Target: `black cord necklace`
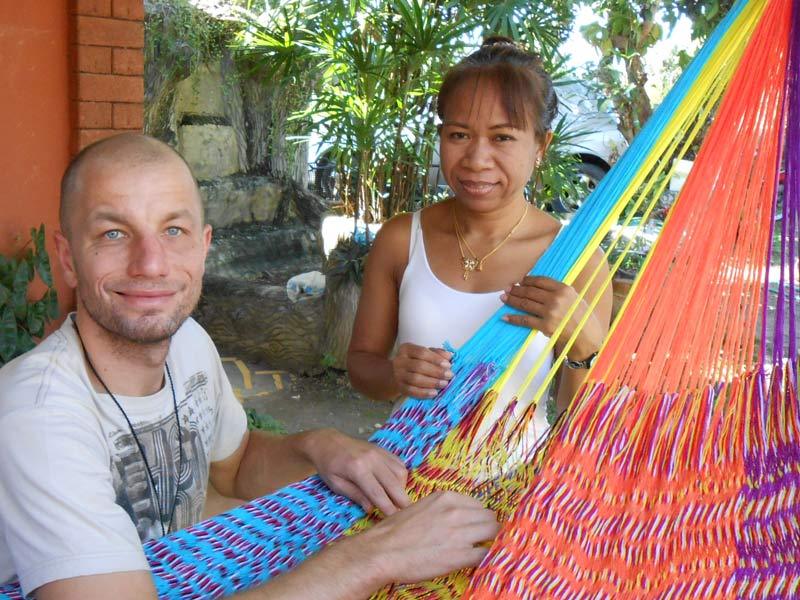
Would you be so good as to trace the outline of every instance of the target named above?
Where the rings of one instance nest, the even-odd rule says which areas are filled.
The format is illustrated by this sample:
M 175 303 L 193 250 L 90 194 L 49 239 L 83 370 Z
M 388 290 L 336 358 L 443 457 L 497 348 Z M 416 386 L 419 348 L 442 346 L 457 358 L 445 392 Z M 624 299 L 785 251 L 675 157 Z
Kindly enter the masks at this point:
M 182 442 L 182 436 L 176 395 L 173 381 L 168 364 L 165 362 L 166 372 L 172 395 L 178 442 L 179 458 L 175 484 L 175 492 L 167 526 L 165 530 L 163 515 L 161 509 L 161 497 L 157 490 L 152 470 L 139 438 L 126 412 L 100 376 L 89 356 L 76 322 L 73 318 L 73 325 L 80 341 L 85 358 L 92 372 L 107 393 L 111 398 L 123 416 L 133 437 L 139 452 L 143 460 L 155 501 L 162 533 L 162 537 L 171 532 L 179 491 L 180 475 L 183 467 L 184 457 Z

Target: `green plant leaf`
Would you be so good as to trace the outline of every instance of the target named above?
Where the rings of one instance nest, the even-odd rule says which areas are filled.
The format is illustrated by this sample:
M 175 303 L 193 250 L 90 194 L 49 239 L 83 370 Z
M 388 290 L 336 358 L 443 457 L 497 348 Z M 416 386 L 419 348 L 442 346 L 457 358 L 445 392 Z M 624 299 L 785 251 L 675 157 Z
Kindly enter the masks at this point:
M 54 287 L 45 245 L 45 230 L 43 225 L 30 230 L 31 240 L 23 249 L 19 257 L 8 257 L 0 256 L 0 275 L 2 279 L 0 285 L 0 361 L 6 362 L 34 346 L 33 338 L 43 337 L 46 324 L 58 316 L 57 296 Z M 38 271 L 48 288 L 36 302 L 28 299 L 29 285 Z
M 45 315 L 48 321 L 58 318 L 59 312 L 57 293 L 55 289 L 50 288 L 43 299 L 45 303 L 46 309 Z
M 257 412 L 254 408 L 249 408 L 244 412 L 246 412 L 248 424 L 248 429 L 253 430 L 260 430 L 278 434 L 286 434 L 287 432 L 285 425 L 270 415 Z
M 31 336 L 41 338 L 44 332 L 46 305 L 41 301 L 29 306 L 26 317 L 25 322 L 26 327 Z
M 49 287 L 54 285 L 50 262 L 46 253 L 41 255 L 37 255 L 37 259 L 36 270 L 43 283 Z
M 15 318 L 20 322 L 25 322 L 29 311 L 29 305 L 24 300 L 21 302 L 15 302 L 13 311 L 14 309 Z
M 39 228 L 31 228 L 31 238 L 34 242 L 35 252 L 36 254 L 40 254 L 45 253 L 45 240 L 46 242 L 44 224 L 41 224 Z
M 53 279 L 51 267 L 48 255 L 45 246 L 46 241 L 44 224 L 42 224 L 38 230 L 32 228 L 31 235 L 35 242 L 35 255 L 34 266 L 36 271 L 44 284 L 49 287 L 53 287 Z
M 19 262 L 13 281 L 12 297 L 11 301 L 16 319 L 22 321 L 26 318 L 28 305 L 27 304 L 27 293 L 28 285 L 32 277 L 31 276 L 32 271 L 27 260 L 23 260 Z
M 27 259 L 19 262 L 13 281 L 13 292 L 15 295 L 22 292 L 23 296 L 27 291 L 28 284 L 32 279 L 32 270 Z
M 4 363 L 9 361 L 15 354 L 17 346 L 17 324 L 14 312 L 11 306 L 6 306 L 0 313 L 0 358 Z
M 14 354 L 18 356 L 30 350 L 35 347 L 35 343 L 30 334 L 24 329 L 19 328 L 17 338 L 17 345 Z M 36 337 L 42 337 L 40 335 Z

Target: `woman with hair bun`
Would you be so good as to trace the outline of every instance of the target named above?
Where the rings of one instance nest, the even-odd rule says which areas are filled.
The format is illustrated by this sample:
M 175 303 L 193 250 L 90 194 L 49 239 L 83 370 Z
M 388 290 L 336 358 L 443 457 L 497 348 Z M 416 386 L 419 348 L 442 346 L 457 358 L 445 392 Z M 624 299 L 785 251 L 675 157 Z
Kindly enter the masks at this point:
M 404 397 L 433 398 L 451 379 L 450 353 L 441 347 L 445 339 L 458 349 L 504 303 L 524 311 L 523 315 L 509 316 L 509 322 L 539 331 L 515 375 L 520 383 L 577 296 L 603 257 L 598 250 L 573 287 L 545 277 L 526 276 L 560 230 L 560 222 L 526 201 L 525 188 L 538 169 L 552 136 L 551 124 L 557 112 L 557 100 L 550 77 L 545 72 L 538 57 L 521 50 L 509 38 L 491 37 L 476 51 L 447 72 L 438 97 L 441 170 L 454 196 L 413 214 L 398 215 L 383 225 L 369 254 L 360 302 L 348 355 L 348 369 L 353 386 L 371 398 L 393 401 Z M 568 354 L 569 363 L 558 379 L 557 408 L 563 410 L 579 387 L 609 328 L 612 294 L 606 290 Z M 568 339 L 589 307 L 583 302 L 555 345 L 557 351 Z M 545 402 L 541 402 L 534 415 L 534 433 L 537 437 L 547 429 Z M 553 363 L 550 354 L 529 389 L 534 391 Z M 495 410 L 500 412 L 512 398 L 502 398 Z M 521 398 L 516 411 L 521 412 L 531 399 Z M 517 388 L 512 380 L 506 388 L 512 395 Z

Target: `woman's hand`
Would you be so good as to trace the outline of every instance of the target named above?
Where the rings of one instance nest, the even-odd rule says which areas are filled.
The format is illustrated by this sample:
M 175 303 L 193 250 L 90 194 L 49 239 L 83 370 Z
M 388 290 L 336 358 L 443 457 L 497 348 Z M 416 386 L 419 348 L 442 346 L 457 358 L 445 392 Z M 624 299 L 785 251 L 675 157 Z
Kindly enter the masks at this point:
M 430 348 L 408 343 L 404 343 L 399 346 L 396 356 L 391 359 L 393 377 L 402 395 L 421 399 L 435 397 L 449 382 L 453 375 L 450 360 L 453 354 L 441 348 Z
M 504 319 L 510 323 L 535 329 L 550 337 L 562 322 L 579 296 L 573 287 L 548 277 L 536 276 L 526 276 L 519 284 L 511 287 L 501 296 L 501 300 L 510 306 L 528 314 L 508 315 Z M 602 344 L 607 328 L 603 328 L 596 316 L 592 314 L 578 335 L 568 353 L 569 358 L 575 360 L 584 360 L 599 350 Z M 581 299 L 562 331 L 557 342 L 557 347 L 563 347 L 575 331 L 589 308 L 586 302 Z

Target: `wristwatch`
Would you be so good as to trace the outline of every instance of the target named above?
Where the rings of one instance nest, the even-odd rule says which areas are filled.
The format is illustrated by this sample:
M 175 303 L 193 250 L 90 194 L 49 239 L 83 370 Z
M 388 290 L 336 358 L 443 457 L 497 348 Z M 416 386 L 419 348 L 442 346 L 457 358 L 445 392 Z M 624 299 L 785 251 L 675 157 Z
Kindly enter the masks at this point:
M 589 369 L 593 366 L 596 361 L 599 352 L 595 352 L 587 358 L 583 360 L 572 360 L 567 357 L 564 362 L 565 362 L 566 366 L 572 369 Z

